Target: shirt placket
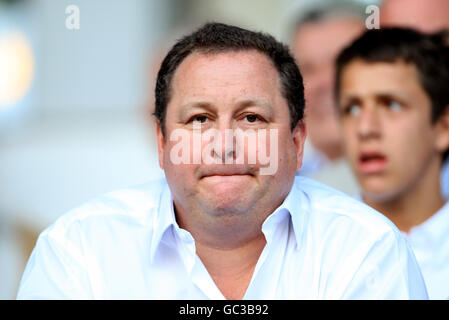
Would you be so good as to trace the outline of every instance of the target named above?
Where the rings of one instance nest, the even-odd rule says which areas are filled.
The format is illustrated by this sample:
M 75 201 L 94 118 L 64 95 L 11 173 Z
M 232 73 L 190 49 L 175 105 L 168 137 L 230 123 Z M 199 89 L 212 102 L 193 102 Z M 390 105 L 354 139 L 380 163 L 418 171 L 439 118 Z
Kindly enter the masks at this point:
M 205 267 L 196 253 L 196 248 L 194 239 L 188 231 L 179 228 L 177 231 L 179 253 L 192 282 L 201 292 L 206 298 L 217 300 L 225 299 L 222 293 L 221 293 Z
M 263 231 L 267 240 L 267 243 L 262 252 L 258 262 L 256 265 L 253 276 L 243 299 L 273 299 L 276 297 L 278 282 L 281 273 L 281 269 L 284 261 L 285 252 L 288 240 L 289 230 L 289 220 L 287 216 L 287 212 L 279 212 L 279 214 L 270 221 L 269 225 L 264 226 Z

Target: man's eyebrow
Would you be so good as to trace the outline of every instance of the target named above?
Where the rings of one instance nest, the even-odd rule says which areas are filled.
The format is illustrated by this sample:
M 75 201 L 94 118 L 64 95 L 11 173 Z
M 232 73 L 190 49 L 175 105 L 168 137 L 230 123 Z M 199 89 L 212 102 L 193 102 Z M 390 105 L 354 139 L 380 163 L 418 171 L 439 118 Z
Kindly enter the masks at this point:
M 381 98 L 398 99 L 404 101 L 404 102 L 409 101 L 414 98 L 413 97 L 413 96 L 405 92 L 399 91 L 380 91 L 375 94 L 376 97 Z
M 244 99 L 236 101 L 237 111 L 253 106 L 257 107 L 261 107 L 267 110 L 267 111 L 272 110 L 272 106 L 269 102 L 264 99 L 254 99 L 248 98 L 250 99 Z M 215 112 L 216 110 L 215 106 L 211 103 L 206 101 L 192 101 L 185 104 L 181 106 L 181 111 L 182 115 L 187 114 L 190 110 L 195 109 L 204 109 L 211 112 Z
M 238 107 L 261 106 L 260 107 L 268 108 L 270 108 L 272 107 L 270 103 L 267 101 L 263 99 L 242 99 L 237 102 Z
M 350 93 L 344 92 L 346 93 L 340 93 L 339 97 L 339 101 L 346 101 L 350 100 L 359 99 L 360 97 L 360 95 L 356 93 Z
M 239 112 L 249 107 L 256 107 L 261 108 L 266 112 L 270 114 L 272 114 L 273 110 L 273 105 L 264 99 L 253 99 L 249 98 L 251 99 L 244 99 L 237 101 L 236 105 L 237 107 L 235 111 L 235 112 Z
M 370 95 L 375 97 L 378 98 L 394 98 L 405 101 L 409 101 L 412 97 L 410 94 L 397 90 L 393 91 L 385 90 L 381 90 L 383 91 L 378 91 L 370 93 Z M 352 92 L 348 93 L 340 94 L 340 101 L 350 101 L 360 99 L 361 95 L 357 93 L 353 93 Z
M 204 101 L 191 101 L 193 102 L 189 102 L 182 105 L 180 109 L 181 111 L 181 116 L 187 116 L 189 112 L 190 111 L 196 109 L 204 109 L 211 112 L 215 112 L 216 109 L 215 108 L 211 103 Z

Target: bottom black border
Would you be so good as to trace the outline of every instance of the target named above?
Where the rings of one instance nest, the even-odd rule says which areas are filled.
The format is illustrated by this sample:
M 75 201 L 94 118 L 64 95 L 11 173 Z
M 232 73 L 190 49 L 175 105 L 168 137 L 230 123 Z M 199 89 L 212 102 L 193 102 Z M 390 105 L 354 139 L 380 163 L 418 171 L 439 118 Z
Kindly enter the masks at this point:
M 115 317 L 127 319 L 260 319 L 290 319 L 333 318 L 337 317 L 362 319 L 368 316 L 397 316 L 403 319 L 405 316 L 428 317 L 432 315 L 445 314 L 449 306 L 449 300 L 415 301 L 402 300 L 398 301 L 386 300 L 355 301 L 317 300 L 295 300 L 213 301 L 191 300 L 152 300 L 148 301 L 120 300 L 85 301 L 39 300 L 41 301 L 0 301 L 0 307 L 3 315 L 7 315 L 9 309 L 15 317 L 27 313 L 36 318 L 42 316 L 46 318 L 52 315 L 59 319 L 69 316 L 82 317 L 91 316 L 98 313 L 103 316 L 109 313 Z

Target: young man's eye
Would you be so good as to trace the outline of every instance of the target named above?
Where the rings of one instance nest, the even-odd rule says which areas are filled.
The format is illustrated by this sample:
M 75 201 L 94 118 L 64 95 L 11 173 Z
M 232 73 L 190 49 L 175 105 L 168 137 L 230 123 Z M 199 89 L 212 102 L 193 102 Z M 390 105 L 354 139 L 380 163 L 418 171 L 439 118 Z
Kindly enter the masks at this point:
M 388 106 L 391 111 L 397 112 L 401 110 L 402 109 L 402 105 L 399 102 L 392 100 L 390 102 L 389 100 Z
M 347 115 L 353 116 L 357 116 L 359 115 L 361 111 L 361 107 L 357 104 L 351 104 L 344 108 L 344 114 Z

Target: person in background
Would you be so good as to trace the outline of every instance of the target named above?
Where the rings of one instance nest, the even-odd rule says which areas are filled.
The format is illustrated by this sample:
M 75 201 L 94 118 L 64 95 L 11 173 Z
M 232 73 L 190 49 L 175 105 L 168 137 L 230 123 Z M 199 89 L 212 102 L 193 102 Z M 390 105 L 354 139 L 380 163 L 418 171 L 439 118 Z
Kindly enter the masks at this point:
M 443 29 L 449 29 L 449 0 L 384 0 L 380 8 L 380 19 L 381 27 L 407 27 L 416 29 L 422 32 L 429 33 L 437 32 Z
M 414 256 L 406 241 L 390 221 L 367 205 L 313 180 L 294 175 L 301 166 L 305 131 L 303 120 L 304 96 L 301 74 L 287 47 L 269 35 L 219 23 L 208 23 L 177 42 L 165 56 L 158 74 L 155 92 L 155 109 L 159 162 L 165 173 L 165 178 L 141 186 L 113 192 L 90 202 L 61 217 L 41 234 L 22 278 L 18 298 L 89 299 L 381 299 L 427 299 L 426 287 Z M 230 131 L 257 132 L 259 141 L 243 143 L 244 163 L 235 163 L 243 151 L 232 143 L 221 143 L 223 136 L 208 142 L 209 133 L 222 133 Z M 250 162 L 248 158 L 263 153 L 264 146 L 270 149 L 269 164 L 261 160 Z M 180 143 L 186 148 L 184 161 L 178 161 Z M 274 171 L 266 172 L 267 165 L 276 164 Z M 196 135 L 202 140 L 192 142 Z
M 416 29 L 422 32 L 429 33 L 436 32 L 442 30 L 449 30 L 449 0 L 383 0 L 380 10 L 380 22 L 382 27 L 402 26 Z M 443 195 L 447 200 L 449 197 L 449 159 L 443 163 L 441 174 L 441 187 Z
M 400 28 L 386 28 L 368 31 L 342 52 L 337 61 L 336 92 L 343 131 L 345 150 L 352 168 L 361 188 L 361 199 L 393 221 L 409 241 L 420 265 L 431 299 L 445 299 L 449 297 L 449 207 L 440 190 L 440 172 L 442 164 L 448 155 L 449 143 L 449 49 L 445 42 L 447 33 L 425 35 L 412 29 Z
M 334 95 L 334 65 L 337 55 L 343 48 L 364 31 L 364 6 L 353 2 L 340 1 L 338 2 L 320 2 L 305 9 L 302 14 L 294 25 L 291 44 L 292 51 L 304 77 L 306 108 L 307 137 L 304 155 L 304 164 L 298 174 L 311 177 L 351 195 L 358 192 L 357 184 L 343 155 L 342 138 L 336 110 Z

